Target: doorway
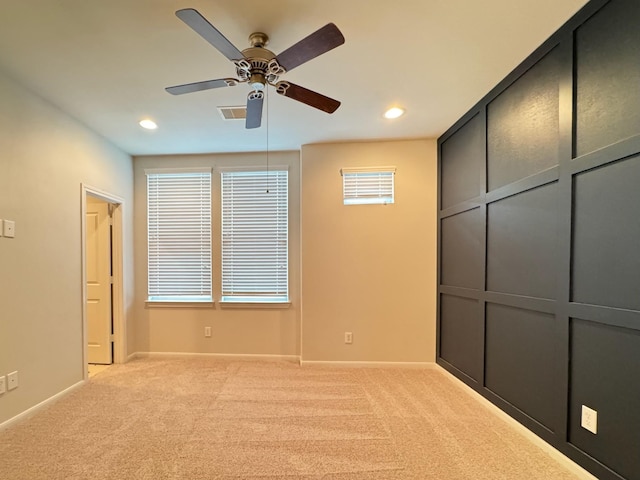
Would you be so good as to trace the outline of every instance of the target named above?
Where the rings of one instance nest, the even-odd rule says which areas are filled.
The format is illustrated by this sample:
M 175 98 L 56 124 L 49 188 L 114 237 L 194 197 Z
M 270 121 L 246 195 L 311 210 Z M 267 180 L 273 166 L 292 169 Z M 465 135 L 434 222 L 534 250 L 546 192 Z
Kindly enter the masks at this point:
M 122 279 L 122 217 L 123 201 L 115 196 L 83 184 L 82 189 L 82 240 L 83 346 L 84 379 L 88 378 L 88 364 L 108 365 L 126 361 Z
M 86 199 L 85 248 L 86 261 L 85 265 L 86 279 L 87 361 L 90 364 L 109 365 L 113 363 L 113 341 L 112 268 L 112 216 L 113 204 L 88 194 Z

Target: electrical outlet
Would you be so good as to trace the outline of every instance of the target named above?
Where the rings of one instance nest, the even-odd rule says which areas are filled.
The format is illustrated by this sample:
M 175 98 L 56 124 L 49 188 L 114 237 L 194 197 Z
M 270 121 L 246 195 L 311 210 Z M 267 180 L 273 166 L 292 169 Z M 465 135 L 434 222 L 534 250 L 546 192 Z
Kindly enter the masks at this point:
M 590 408 L 585 405 L 582 405 L 581 418 L 581 426 L 592 433 L 597 435 L 597 411 Z
M 344 340 L 345 344 L 352 344 L 353 340 L 353 333 L 351 332 L 345 332 L 344 336 Z
M 10 220 L 5 219 L 3 223 L 3 233 L 4 237 L 11 238 L 15 237 L 15 222 Z
M 18 373 L 19 372 L 15 371 L 7 375 L 8 385 L 8 390 L 12 390 L 18 387 Z
M 4 394 L 6 391 L 6 380 L 5 376 L 0 376 L 0 395 Z
M 204 336 L 207 337 L 211 337 L 212 335 L 212 331 L 210 326 L 206 326 L 205 328 L 204 326 Z

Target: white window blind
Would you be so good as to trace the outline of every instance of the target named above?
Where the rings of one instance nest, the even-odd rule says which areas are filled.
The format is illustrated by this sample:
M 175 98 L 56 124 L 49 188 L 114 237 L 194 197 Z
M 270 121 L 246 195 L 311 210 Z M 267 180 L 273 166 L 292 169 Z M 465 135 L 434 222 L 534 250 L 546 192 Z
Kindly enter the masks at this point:
M 288 302 L 288 172 L 284 170 L 265 171 L 223 171 L 221 175 L 222 201 L 222 300 L 232 302 Z
M 211 171 L 183 171 L 171 173 L 157 173 L 147 172 L 148 228 L 148 301 L 180 302 L 212 301 L 211 268 Z
M 344 205 L 369 204 L 390 204 L 394 203 L 394 185 L 395 167 L 382 167 L 380 168 L 344 169 L 340 170 L 343 178 L 343 195 Z

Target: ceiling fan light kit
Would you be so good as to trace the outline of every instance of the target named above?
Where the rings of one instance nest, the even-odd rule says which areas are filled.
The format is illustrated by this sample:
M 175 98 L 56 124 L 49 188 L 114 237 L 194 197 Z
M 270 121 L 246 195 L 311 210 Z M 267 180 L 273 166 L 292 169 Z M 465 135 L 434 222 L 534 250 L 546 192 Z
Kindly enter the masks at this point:
M 254 32 L 249 36 L 250 48 L 240 51 L 195 9 L 181 9 L 175 15 L 235 64 L 237 78 L 223 78 L 167 87 L 166 91 L 171 94 L 178 95 L 217 88 L 234 86 L 240 83 L 248 83 L 252 90 L 247 97 L 246 129 L 258 128 L 261 124 L 264 91 L 269 84 L 281 95 L 287 97 L 328 113 L 334 113 L 340 105 L 339 101 L 286 81 L 279 81 L 280 76 L 302 64 L 343 44 L 345 40 L 339 29 L 331 22 L 277 55 L 265 48 L 270 39 L 264 32 Z

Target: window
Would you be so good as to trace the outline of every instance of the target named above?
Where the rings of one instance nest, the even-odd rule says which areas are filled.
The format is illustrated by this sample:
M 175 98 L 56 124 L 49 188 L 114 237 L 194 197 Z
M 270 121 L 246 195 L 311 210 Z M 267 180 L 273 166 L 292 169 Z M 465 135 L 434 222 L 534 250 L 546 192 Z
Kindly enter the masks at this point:
M 221 172 L 222 201 L 222 300 L 229 302 L 288 302 L 288 172 L 284 170 L 260 171 L 245 171 L 235 170 Z
M 390 204 L 394 203 L 394 183 L 395 167 L 373 167 L 367 168 L 350 169 L 344 168 L 341 171 L 343 179 L 343 195 L 344 205 L 369 204 Z
M 188 171 L 182 170 L 173 172 L 147 171 L 148 257 L 148 300 L 160 302 L 212 302 L 211 268 L 211 171 Z

